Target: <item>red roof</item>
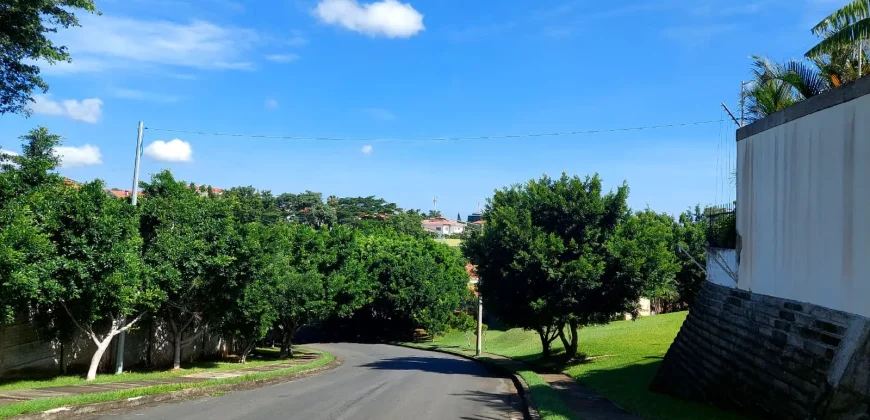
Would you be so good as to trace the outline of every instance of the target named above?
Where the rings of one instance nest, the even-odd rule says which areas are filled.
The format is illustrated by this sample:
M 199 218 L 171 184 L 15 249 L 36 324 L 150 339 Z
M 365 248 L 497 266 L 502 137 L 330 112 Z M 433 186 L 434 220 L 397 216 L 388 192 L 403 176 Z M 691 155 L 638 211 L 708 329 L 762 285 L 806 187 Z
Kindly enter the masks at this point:
M 467 263 L 465 267 L 466 271 L 472 279 L 476 279 L 478 278 L 476 266 L 475 266 L 469 262 L 470 263 Z

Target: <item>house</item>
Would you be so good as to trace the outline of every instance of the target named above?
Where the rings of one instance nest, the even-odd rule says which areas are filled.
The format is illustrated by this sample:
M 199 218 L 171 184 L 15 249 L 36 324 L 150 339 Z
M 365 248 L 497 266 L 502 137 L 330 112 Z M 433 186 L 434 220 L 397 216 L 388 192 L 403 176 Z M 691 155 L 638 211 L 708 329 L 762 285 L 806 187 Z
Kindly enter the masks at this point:
M 707 253 L 707 279 L 650 387 L 655 391 L 735 409 L 761 419 L 867 419 L 870 396 L 867 368 L 870 357 L 870 230 L 870 187 L 870 76 L 810 98 L 737 130 L 736 217 L 730 231 L 736 240 L 729 244 L 712 244 Z
M 466 223 L 475 223 L 483 220 L 482 215 L 481 213 L 477 212 L 478 213 L 473 213 L 468 216 L 466 221 L 468 222 Z
M 422 226 L 424 230 L 442 235 L 447 235 L 463 233 L 465 229 L 466 224 L 461 222 L 454 221 L 443 217 L 434 217 L 432 218 L 424 219 L 422 222 Z

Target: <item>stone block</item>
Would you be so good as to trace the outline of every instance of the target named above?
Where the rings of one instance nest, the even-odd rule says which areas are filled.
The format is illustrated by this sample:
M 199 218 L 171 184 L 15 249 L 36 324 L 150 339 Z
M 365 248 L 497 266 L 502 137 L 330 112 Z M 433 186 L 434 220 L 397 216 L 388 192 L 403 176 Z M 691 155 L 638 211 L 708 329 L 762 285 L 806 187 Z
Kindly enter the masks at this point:
M 820 330 L 829 333 L 833 335 L 842 336 L 847 329 L 843 326 L 817 319 L 814 321 L 813 325 Z
M 835 347 L 839 346 L 841 339 L 837 337 L 832 336 L 828 334 L 821 334 L 820 337 L 820 341 L 824 344 Z
M 804 308 L 804 306 L 798 303 L 789 301 L 787 301 L 783 303 L 783 308 L 796 312 L 803 312 Z
M 782 319 L 790 322 L 794 322 L 795 320 L 795 315 L 793 312 L 782 310 L 780 310 L 778 316 Z

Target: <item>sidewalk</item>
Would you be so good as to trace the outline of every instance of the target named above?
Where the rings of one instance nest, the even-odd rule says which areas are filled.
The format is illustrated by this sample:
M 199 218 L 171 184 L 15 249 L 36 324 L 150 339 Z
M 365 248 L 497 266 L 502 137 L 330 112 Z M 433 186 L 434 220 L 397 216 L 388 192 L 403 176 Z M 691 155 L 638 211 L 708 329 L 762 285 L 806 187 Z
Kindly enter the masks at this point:
M 294 359 L 285 362 L 235 370 L 215 372 L 204 372 L 174 377 L 145 380 L 64 386 L 4 391 L 0 391 L 0 406 L 23 402 L 43 398 L 50 398 L 89 394 L 131 389 L 144 388 L 161 385 L 185 383 L 197 383 L 217 379 L 223 379 L 244 376 L 250 374 L 276 371 L 311 362 L 321 356 L 313 353 L 298 354 Z
M 606 398 L 598 394 L 590 388 L 576 381 L 568 375 L 561 373 L 537 373 L 576 414 L 577 418 L 585 420 L 639 420 L 643 418 L 627 412 Z M 503 356 L 490 353 L 483 352 L 481 357 L 485 357 L 513 371 L 527 370 L 538 371 L 535 366 Z M 463 348 L 433 345 L 432 348 L 448 349 L 452 352 L 459 353 L 474 357 L 475 351 Z

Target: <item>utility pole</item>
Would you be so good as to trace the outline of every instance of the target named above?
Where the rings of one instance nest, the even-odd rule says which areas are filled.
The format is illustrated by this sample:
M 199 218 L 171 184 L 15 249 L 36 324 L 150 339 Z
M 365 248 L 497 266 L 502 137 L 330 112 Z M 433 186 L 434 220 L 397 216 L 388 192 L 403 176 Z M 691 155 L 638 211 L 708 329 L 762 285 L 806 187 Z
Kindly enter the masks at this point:
M 482 350 L 482 343 L 483 321 L 482 323 L 483 315 L 483 311 L 482 296 L 478 291 L 478 309 L 477 330 L 476 351 L 476 355 L 480 357 Z M 479 288 L 479 282 L 478 285 Z
M 140 159 L 141 159 L 143 142 L 144 123 L 140 120 L 138 127 L 138 132 L 135 156 L 133 183 L 132 191 L 131 204 L 136 207 L 138 200 L 138 191 Z M 116 348 L 115 374 L 123 374 L 125 338 L 126 332 L 125 330 L 118 335 L 118 340 Z

